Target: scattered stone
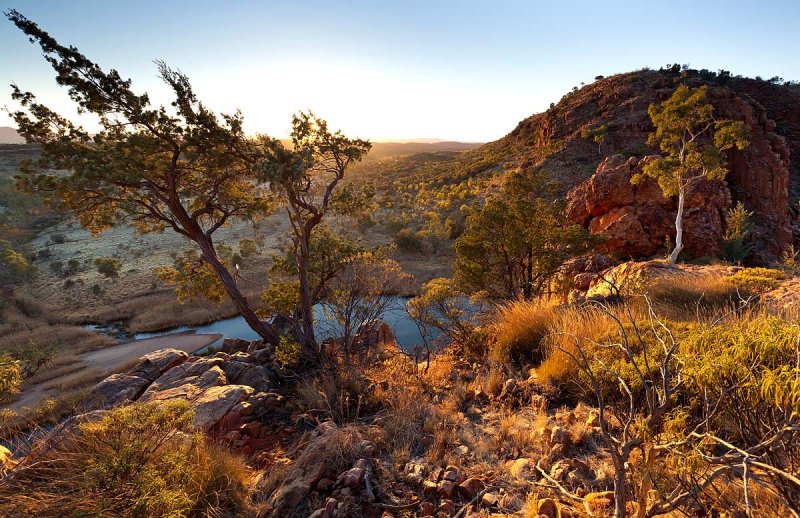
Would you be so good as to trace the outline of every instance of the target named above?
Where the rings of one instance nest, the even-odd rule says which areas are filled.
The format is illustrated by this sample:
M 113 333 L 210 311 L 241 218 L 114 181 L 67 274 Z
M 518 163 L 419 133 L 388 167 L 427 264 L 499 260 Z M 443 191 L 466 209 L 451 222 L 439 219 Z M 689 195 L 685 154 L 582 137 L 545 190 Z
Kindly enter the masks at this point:
M 362 467 L 354 467 L 340 474 L 337 481 L 345 487 L 354 488 L 359 487 L 364 479 L 365 471 Z
M 459 484 L 465 480 L 466 478 L 461 472 L 458 468 L 452 466 L 448 466 L 443 476 L 444 479 L 452 482 L 455 484 Z
M 331 488 L 335 484 L 334 480 L 327 478 L 322 478 L 316 483 L 315 488 L 318 492 L 323 492 Z
M 423 483 L 423 493 L 427 496 L 435 495 L 438 491 L 439 486 L 436 482 L 425 480 Z
M 488 492 L 483 494 L 481 501 L 484 506 L 491 507 L 497 505 L 498 501 L 498 495 L 492 492 Z
M 522 478 L 529 472 L 532 466 L 532 460 L 529 458 L 519 458 L 510 462 L 508 468 L 511 475 L 515 477 Z
M 429 502 L 423 502 L 420 506 L 420 516 L 425 517 L 431 517 L 435 516 L 436 509 L 433 503 Z
M 372 442 L 368 440 L 364 440 L 359 444 L 360 448 L 366 456 L 370 457 L 370 458 L 374 457 L 377 453 L 377 449 L 376 445 Z
M 440 504 L 437 510 L 438 513 L 443 514 L 447 516 L 452 516 L 456 514 L 457 510 L 455 504 L 451 500 L 447 499 L 443 499 Z
M 550 444 L 568 444 L 569 440 L 569 436 L 566 430 L 559 426 L 554 426 L 551 433 Z
M 438 491 L 441 497 L 446 498 L 451 498 L 454 492 L 456 486 L 454 482 L 449 480 L 442 480 L 438 485 Z
M 512 396 L 517 392 L 518 388 L 517 382 L 513 379 L 509 379 L 504 382 L 501 392 L 499 396 L 501 399 Z
M 537 511 L 540 516 L 544 516 L 548 518 L 560 518 L 561 516 L 559 505 L 553 500 L 549 498 L 545 498 L 539 500 L 536 507 Z
M 480 479 L 474 477 L 470 477 L 465 480 L 458 485 L 458 491 L 465 499 L 470 500 L 483 490 L 485 486 L 484 482 Z

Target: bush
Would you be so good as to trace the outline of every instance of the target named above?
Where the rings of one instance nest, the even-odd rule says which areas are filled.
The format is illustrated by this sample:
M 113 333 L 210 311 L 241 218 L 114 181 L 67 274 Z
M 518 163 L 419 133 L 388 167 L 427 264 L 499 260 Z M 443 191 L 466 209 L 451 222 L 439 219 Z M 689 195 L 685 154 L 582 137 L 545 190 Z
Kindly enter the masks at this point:
M 239 516 L 247 512 L 245 479 L 250 475 L 242 460 L 205 441 L 201 435 L 192 433 L 193 415 L 187 403 L 174 401 L 157 405 L 135 404 L 113 410 L 97 421 L 80 424 L 62 440 L 52 442 L 52 446 L 23 460 L 0 487 L 0 515 L 22 515 L 54 516 L 77 515 L 142 517 L 157 516 Z
M 403 228 L 397 232 L 394 239 L 395 243 L 400 250 L 408 252 L 421 252 L 423 243 L 418 234 L 409 228 Z
M 728 282 L 737 289 L 748 294 L 758 294 L 779 287 L 780 281 L 786 279 L 786 274 L 782 271 L 774 269 L 764 268 L 746 268 L 737 272 L 733 275 L 727 278 Z
M 111 257 L 105 257 L 95 259 L 95 264 L 99 273 L 107 278 L 114 278 L 118 277 L 122 264 L 120 259 Z
M 528 301 L 519 300 L 505 304 L 498 308 L 491 326 L 491 331 L 494 341 L 491 347 L 490 356 L 493 360 L 504 362 L 514 361 L 520 363 L 528 362 L 540 363 L 544 357 L 543 340 L 547 333 L 549 327 L 556 317 L 556 312 L 551 304 L 540 300 Z

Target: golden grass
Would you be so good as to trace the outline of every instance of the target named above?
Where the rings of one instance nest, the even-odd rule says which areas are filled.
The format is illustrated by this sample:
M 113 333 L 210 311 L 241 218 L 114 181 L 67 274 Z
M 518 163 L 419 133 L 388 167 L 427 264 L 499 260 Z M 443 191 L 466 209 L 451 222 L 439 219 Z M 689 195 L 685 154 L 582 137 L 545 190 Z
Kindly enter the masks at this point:
M 544 360 L 535 370 L 537 377 L 542 381 L 559 386 L 564 386 L 575 381 L 578 371 L 578 366 L 573 356 L 577 357 L 578 346 L 588 349 L 592 348 L 590 340 L 599 340 L 615 330 L 615 322 L 598 309 L 590 307 L 582 308 L 572 307 L 558 313 L 549 324 L 546 345 L 546 352 Z
M 490 355 L 491 359 L 502 362 L 540 362 L 544 356 L 542 341 L 547 334 L 549 326 L 556 316 L 556 311 L 553 303 L 541 300 L 525 301 L 519 300 L 502 305 L 497 309 L 490 327 L 494 342 L 491 347 Z

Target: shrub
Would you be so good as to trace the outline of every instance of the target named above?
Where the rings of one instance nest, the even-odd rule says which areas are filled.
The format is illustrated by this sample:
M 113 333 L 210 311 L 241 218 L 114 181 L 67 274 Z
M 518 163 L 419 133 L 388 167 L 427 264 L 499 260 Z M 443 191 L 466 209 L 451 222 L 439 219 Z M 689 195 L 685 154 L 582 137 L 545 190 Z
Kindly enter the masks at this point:
M 118 277 L 122 264 L 120 259 L 112 257 L 104 257 L 95 259 L 95 264 L 99 273 L 105 277 L 110 278 L 114 278 Z
M 544 354 L 542 341 L 548 332 L 548 328 L 557 316 L 552 304 L 540 300 L 526 301 L 520 300 L 505 304 L 498 308 L 491 326 L 491 332 L 495 341 L 491 347 L 490 356 L 493 360 L 505 362 L 513 361 L 521 363 L 526 362 L 538 363 L 542 361 Z
M 422 250 L 423 243 L 418 233 L 409 228 L 403 228 L 397 232 L 394 239 L 395 243 L 399 249 L 408 252 L 418 252 Z
M 302 348 L 300 344 L 293 340 L 291 340 L 284 336 L 281 336 L 279 344 L 275 349 L 275 363 L 281 367 L 289 367 L 297 364 L 300 359 Z
M 0 487 L 0 515 L 63 516 L 67 514 L 77 515 L 146 517 L 151 516 L 238 516 L 247 513 L 245 498 L 245 481 L 249 474 L 243 462 L 215 445 L 207 444 L 201 435 L 192 433 L 193 414 L 186 402 L 170 402 L 158 405 L 134 404 L 111 411 L 100 419 L 79 424 L 74 431 L 64 431 L 68 436 L 22 461 Z
M 786 279 L 786 274 L 780 270 L 765 268 L 746 268 L 737 272 L 733 275 L 727 278 L 728 282 L 738 289 L 748 294 L 756 294 L 771 290 L 779 286 L 781 280 Z
M 728 210 L 726 218 L 726 231 L 723 238 L 723 245 L 727 259 L 737 264 L 742 262 L 749 254 L 752 249 L 752 244 L 748 243 L 748 239 L 754 227 L 752 220 L 753 213 L 745 209 L 744 205 L 739 201 L 736 206 Z

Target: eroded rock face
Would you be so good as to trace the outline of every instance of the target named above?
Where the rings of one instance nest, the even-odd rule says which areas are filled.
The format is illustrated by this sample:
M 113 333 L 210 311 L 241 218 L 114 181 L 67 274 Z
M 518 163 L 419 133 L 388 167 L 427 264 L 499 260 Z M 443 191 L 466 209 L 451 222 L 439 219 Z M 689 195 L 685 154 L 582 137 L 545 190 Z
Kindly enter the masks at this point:
M 125 374 L 113 374 L 94 386 L 87 397 L 81 405 L 81 409 L 85 410 L 94 409 L 109 409 L 137 399 L 149 385 L 149 381 L 141 377 Z
M 239 352 L 232 356 L 222 353 L 210 358 L 191 356 L 174 349 L 164 349 L 148 354 L 127 374 L 114 374 L 97 384 L 82 407 L 83 411 L 107 409 L 134 401 L 145 403 L 155 403 L 177 399 L 189 402 L 195 414 L 195 425 L 199 430 L 221 434 L 245 424 L 266 412 L 275 411 L 282 398 L 274 389 L 277 385 L 274 373 L 267 367 L 254 363 L 254 359 L 249 353 Z
M 675 232 L 676 200 L 664 197 L 660 188 L 654 180 L 648 178 L 636 185 L 630 184 L 633 174 L 641 173 L 645 164 L 654 158 L 649 156 L 639 160 L 634 157 L 626 159 L 619 154 L 606 159 L 599 165 L 595 174 L 569 192 L 565 214 L 570 222 L 583 225 L 593 234 L 603 235 L 606 239 L 604 246 L 609 254 L 620 259 L 649 257 L 665 251 L 665 241 L 668 236 L 674 242 Z M 724 233 L 726 211 L 731 207 L 731 195 L 725 182 L 696 178 L 691 181 L 687 188 L 684 218 L 684 237 L 685 253 L 691 257 L 709 256 L 719 251 L 721 238 Z
M 129 371 L 130 375 L 137 376 L 151 382 L 157 379 L 164 373 L 173 367 L 182 363 L 188 358 L 188 354 L 182 351 L 175 349 L 168 348 L 155 351 L 143 356 L 138 364 Z

